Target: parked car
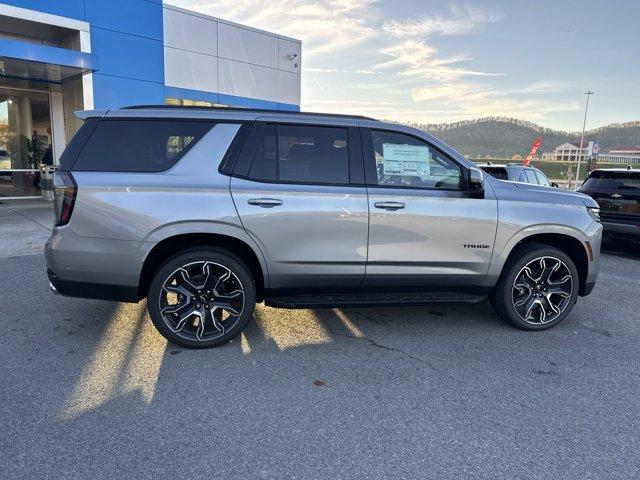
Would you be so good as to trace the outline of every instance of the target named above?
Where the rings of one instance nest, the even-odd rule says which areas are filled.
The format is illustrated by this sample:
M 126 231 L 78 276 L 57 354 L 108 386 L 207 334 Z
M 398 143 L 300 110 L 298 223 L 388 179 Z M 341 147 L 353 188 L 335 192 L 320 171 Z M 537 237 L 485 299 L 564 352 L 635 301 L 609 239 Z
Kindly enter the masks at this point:
M 532 184 L 536 185 L 558 187 L 557 182 L 551 182 L 542 171 L 535 167 L 512 163 L 503 165 L 497 165 L 489 162 L 476 165 L 481 169 L 490 175 L 498 179 Z
M 625 169 L 598 169 L 591 171 L 578 191 L 588 195 L 595 199 L 600 207 L 600 213 L 605 235 L 636 241 L 640 241 L 640 169 L 629 168 Z
M 525 330 L 545 330 L 566 318 L 579 296 L 589 295 L 598 275 L 602 227 L 598 221 L 598 204 L 586 195 L 521 183 L 503 182 L 485 174 L 455 150 L 425 132 L 364 117 L 246 109 L 157 106 L 81 112 L 84 123 L 65 150 L 55 177 L 55 226 L 45 248 L 48 275 L 53 289 L 65 295 L 135 302 L 145 298 L 152 322 L 167 340 L 186 347 L 214 347 L 235 338 L 251 320 L 256 302 L 284 308 L 479 303 L 489 298 L 498 315 Z

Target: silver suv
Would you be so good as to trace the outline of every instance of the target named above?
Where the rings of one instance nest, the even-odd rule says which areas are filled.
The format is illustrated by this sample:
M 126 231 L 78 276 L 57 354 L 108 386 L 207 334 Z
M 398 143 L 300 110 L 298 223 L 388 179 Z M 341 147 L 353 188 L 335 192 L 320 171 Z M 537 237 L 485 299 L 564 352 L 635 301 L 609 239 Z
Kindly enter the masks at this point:
M 251 320 L 256 301 L 279 307 L 298 308 L 426 304 L 479 303 L 489 298 L 497 314 L 521 329 L 542 330 L 557 324 L 567 316 L 579 297 L 591 293 L 598 273 L 602 231 L 596 202 L 586 195 L 545 187 L 500 181 L 480 171 L 455 150 L 420 130 L 363 117 L 259 110 L 157 106 L 78 113 L 84 123 L 65 150 L 55 177 L 55 228 L 45 248 L 49 279 L 55 291 L 65 295 L 135 302 L 145 299 L 154 326 L 170 341 L 186 347 L 213 347 L 235 338 Z

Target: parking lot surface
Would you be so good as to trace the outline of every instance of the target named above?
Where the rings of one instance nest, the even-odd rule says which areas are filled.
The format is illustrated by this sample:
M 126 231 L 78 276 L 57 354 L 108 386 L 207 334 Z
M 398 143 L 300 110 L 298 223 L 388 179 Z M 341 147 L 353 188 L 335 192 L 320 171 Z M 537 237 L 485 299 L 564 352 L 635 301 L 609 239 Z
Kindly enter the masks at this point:
M 251 326 L 238 340 L 216 350 L 190 351 L 169 344 L 152 328 L 143 303 L 135 305 L 54 296 L 49 292 L 40 240 L 47 236 L 43 207 L 0 207 L 0 283 L 3 299 L 0 314 L 0 478 L 8 478 L 464 478 L 640 478 L 640 257 L 630 248 L 615 246 L 615 254 L 604 254 L 600 277 L 592 295 L 581 299 L 567 320 L 553 330 L 532 333 L 516 330 L 495 318 L 489 306 L 367 309 L 282 310 L 259 306 Z M 8 241 L 20 234 L 32 247 Z

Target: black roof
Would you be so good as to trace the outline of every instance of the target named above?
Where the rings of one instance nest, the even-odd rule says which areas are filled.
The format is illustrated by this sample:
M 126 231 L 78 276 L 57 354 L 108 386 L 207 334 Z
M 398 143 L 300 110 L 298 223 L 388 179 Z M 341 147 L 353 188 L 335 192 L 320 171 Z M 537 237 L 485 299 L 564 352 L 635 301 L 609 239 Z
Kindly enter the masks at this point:
M 353 118 L 377 121 L 376 119 L 369 117 L 358 115 L 337 114 L 327 113 L 311 112 L 254 108 L 233 107 L 213 106 L 202 106 L 192 105 L 186 106 L 158 104 L 151 104 L 147 105 L 134 105 L 121 108 L 126 110 L 145 109 L 167 109 L 178 110 L 182 109 L 205 110 L 215 110 L 235 112 L 252 112 L 278 114 L 308 115 L 328 117 L 347 118 Z

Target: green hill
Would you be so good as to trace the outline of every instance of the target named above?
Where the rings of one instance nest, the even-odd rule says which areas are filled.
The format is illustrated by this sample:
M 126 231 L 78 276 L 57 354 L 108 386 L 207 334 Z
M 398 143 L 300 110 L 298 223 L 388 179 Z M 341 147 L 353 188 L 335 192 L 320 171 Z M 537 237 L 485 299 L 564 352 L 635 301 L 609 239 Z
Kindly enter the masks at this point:
M 551 152 L 556 146 L 566 142 L 580 143 L 580 132 L 569 132 L 545 128 L 533 123 L 512 118 L 500 117 L 490 117 L 447 124 L 428 124 L 406 123 L 406 124 L 428 132 L 436 136 L 464 154 L 474 158 L 487 156 L 509 158 L 517 154 L 526 155 L 534 138 L 542 134 L 542 144 L 538 152 Z M 587 131 L 585 135 L 585 143 L 589 140 L 598 140 L 602 153 L 621 145 L 640 145 L 640 121 L 618 124 L 614 124 Z

